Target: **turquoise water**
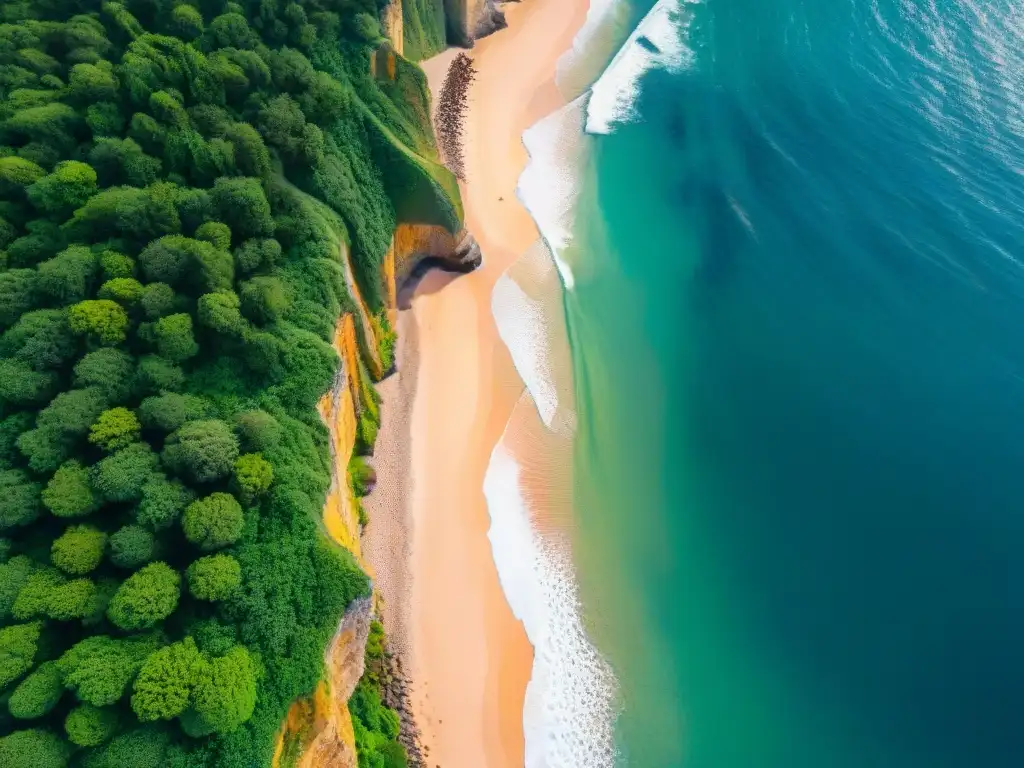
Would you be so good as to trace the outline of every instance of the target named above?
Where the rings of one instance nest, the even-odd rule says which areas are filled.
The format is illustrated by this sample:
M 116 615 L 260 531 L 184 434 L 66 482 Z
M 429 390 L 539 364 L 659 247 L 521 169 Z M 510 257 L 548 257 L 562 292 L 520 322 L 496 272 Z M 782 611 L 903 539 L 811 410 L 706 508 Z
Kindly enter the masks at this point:
M 692 57 L 683 68 L 645 74 L 634 118 L 594 141 L 594 176 L 586 180 L 575 249 L 581 256 L 575 289 L 566 296 L 578 394 L 576 557 L 590 634 L 618 675 L 622 713 L 615 727 L 622 764 L 638 768 L 997 768 L 1024 765 L 1024 170 L 1024 11 L 1011 0 L 708 0 L 679 4 L 676 27 Z

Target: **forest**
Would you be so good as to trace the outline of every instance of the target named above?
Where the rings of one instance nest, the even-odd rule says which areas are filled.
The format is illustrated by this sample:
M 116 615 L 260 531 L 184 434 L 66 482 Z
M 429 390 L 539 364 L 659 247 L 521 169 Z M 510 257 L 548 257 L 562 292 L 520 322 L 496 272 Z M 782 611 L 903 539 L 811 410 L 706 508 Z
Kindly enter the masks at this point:
M 384 299 L 380 267 L 398 219 L 458 226 L 461 212 L 454 180 L 436 161 L 422 71 L 400 57 L 393 78 L 374 78 L 369 62 L 381 39 L 380 0 L 5 0 L 0 6 L 0 764 L 6 768 L 251 768 L 270 765 L 275 736 L 291 702 L 313 691 L 322 674 L 323 652 L 349 602 L 369 592 L 369 581 L 351 556 L 325 536 L 320 515 L 331 479 L 328 434 L 314 407 L 332 383 L 340 361 L 330 344 L 338 317 L 355 306 L 343 263 L 350 256 L 358 291 L 377 321 Z M 362 682 L 355 713 L 362 768 L 404 766 L 393 717 Z M 370 401 L 361 409 L 362 448 L 372 445 L 378 409 Z M 393 335 L 384 327 L 381 356 L 389 358 Z M 362 328 L 363 344 L 375 344 L 373 328 Z

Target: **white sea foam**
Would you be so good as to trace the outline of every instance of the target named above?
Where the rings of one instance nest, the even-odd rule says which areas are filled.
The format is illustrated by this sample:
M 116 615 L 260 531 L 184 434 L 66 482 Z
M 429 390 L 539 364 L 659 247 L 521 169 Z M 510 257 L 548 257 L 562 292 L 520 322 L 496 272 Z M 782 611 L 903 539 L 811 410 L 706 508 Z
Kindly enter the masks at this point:
M 591 0 L 584 23 L 574 38 L 572 47 L 561 56 L 556 66 L 556 81 L 566 100 L 570 101 L 587 91 L 628 37 L 629 31 L 630 4 L 621 0 Z
M 634 111 L 640 81 L 644 74 L 655 68 L 677 70 L 687 66 L 693 54 L 684 42 L 679 27 L 686 20 L 679 10 L 684 3 L 679 0 L 660 0 L 633 32 L 591 90 L 587 111 L 586 132 L 592 134 L 610 134 L 616 124 L 630 121 L 636 118 Z
M 565 253 L 572 239 L 573 214 L 578 197 L 579 171 L 586 161 L 586 143 L 582 131 L 585 114 L 585 99 L 580 97 L 565 107 L 544 118 L 524 132 L 523 139 L 529 159 L 519 179 L 516 194 L 535 222 L 554 259 L 564 286 L 568 291 L 574 287 L 575 280 L 571 267 L 565 259 Z
M 540 534 L 531 523 L 531 515 L 521 482 L 523 472 L 504 439 L 495 447 L 483 486 L 493 520 L 488 534 L 504 592 L 515 615 L 523 622 L 534 649 L 534 663 L 524 705 L 525 768 L 611 768 L 614 764 L 614 677 L 590 641 L 583 627 L 569 544 L 563 533 Z M 533 409 L 528 393 L 518 407 Z
M 639 78 L 652 67 L 680 67 L 687 61 L 673 12 L 680 0 L 661 0 L 632 34 L 622 28 L 629 10 L 621 0 L 592 0 L 586 22 L 558 66 L 558 84 L 571 103 L 526 130 L 523 140 L 530 159 L 517 187 L 517 197 L 535 220 L 543 242 L 526 253 L 497 281 L 491 307 L 500 333 L 527 388 L 491 458 L 484 484 L 491 520 L 489 537 L 502 586 L 512 610 L 523 622 L 536 653 L 523 716 L 527 768 L 611 768 L 615 763 L 614 727 L 616 685 L 612 671 L 585 633 L 569 538 L 571 514 L 552 523 L 558 490 L 545 487 L 546 508 L 530 510 L 528 488 L 551 475 L 555 485 L 565 483 L 561 507 L 571 506 L 571 485 L 559 469 L 571 472 L 571 437 L 576 428 L 572 369 L 561 289 L 574 290 L 585 256 L 572 247 L 581 183 L 589 172 L 591 134 L 609 133 L 617 123 L 632 119 Z M 621 44 L 622 48 L 602 74 L 598 75 Z
M 539 242 L 518 259 L 498 280 L 492 295 L 492 311 L 501 337 L 511 354 L 516 368 L 523 380 L 529 382 L 528 388 L 544 425 L 554 433 L 567 438 L 574 434 L 576 423 L 570 355 L 562 308 L 562 294 L 557 271 L 550 253 L 543 242 Z

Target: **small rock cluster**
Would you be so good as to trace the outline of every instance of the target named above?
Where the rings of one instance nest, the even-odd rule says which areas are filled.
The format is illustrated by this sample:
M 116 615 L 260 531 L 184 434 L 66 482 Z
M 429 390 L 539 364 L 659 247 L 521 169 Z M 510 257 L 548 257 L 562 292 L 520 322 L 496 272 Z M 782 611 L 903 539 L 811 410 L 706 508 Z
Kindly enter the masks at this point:
M 399 713 L 400 731 L 398 740 L 406 750 L 409 768 L 427 768 L 428 751 L 421 743 L 419 731 L 414 720 L 411 702 L 411 680 L 403 671 L 401 658 L 389 652 L 385 655 L 380 685 L 383 704 Z

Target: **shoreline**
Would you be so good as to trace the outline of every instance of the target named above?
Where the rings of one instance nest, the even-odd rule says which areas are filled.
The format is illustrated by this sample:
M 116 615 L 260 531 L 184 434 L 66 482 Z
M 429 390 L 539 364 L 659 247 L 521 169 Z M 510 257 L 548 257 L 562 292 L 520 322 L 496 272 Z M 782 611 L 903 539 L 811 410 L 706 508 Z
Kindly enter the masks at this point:
M 364 534 L 364 549 L 375 574 L 381 610 L 393 650 L 402 660 L 411 712 L 402 714 L 416 723 L 424 764 L 443 768 L 520 767 L 526 760 L 523 709 L 533 663 L 533 648 L 502 592 L 488 534 L 491 523 L 482 484 L 492 453 L 524 389 L 491 315 L 491 292 L 502 273 L 540 237 L 535 224 L 516 197 L 515 190 L 527 158 L 521 135 L 529 126 L 565 103 L 554 82 L 556 61 L 569 49 L 587 14 L 588 0 L 532 0 L 504 7 L 510 26 L 481 40 L 467 52 L 477 68 L 464 128 L 465 183 L 460 184 L 468 227 L 484 251 L 484 265 L 464 277 L 431 269 L 412 291 L 411 309 L 398 312 L 397 372 L 378 387 L 383 399 L 381 428 L 373 462 L 378 474 L 378 489 L 364 501 L 371 521 Z M 422 63 L 435 103 L 450 61 L 463 49 L 451 49 Z

